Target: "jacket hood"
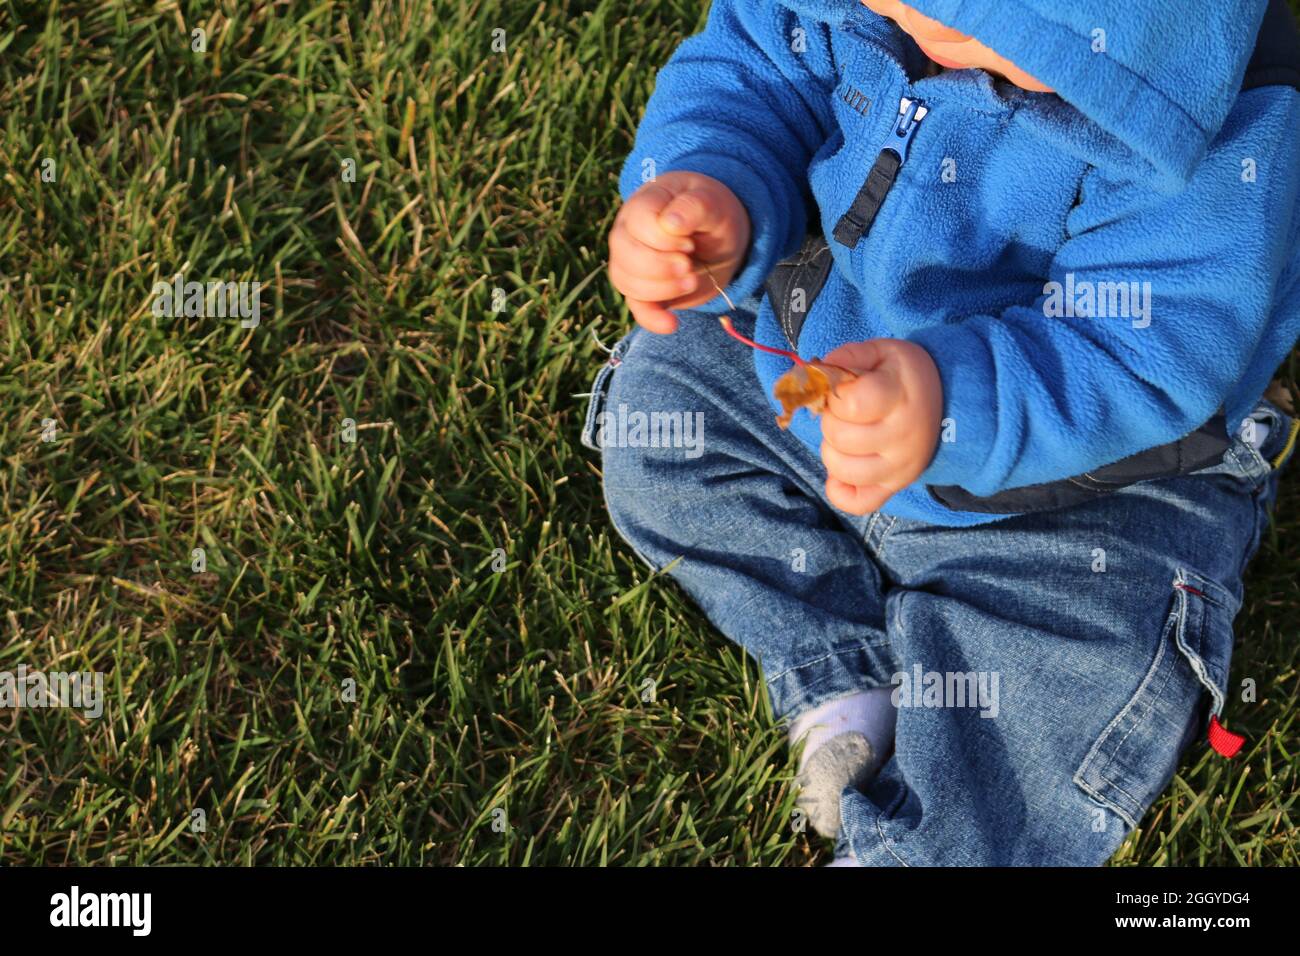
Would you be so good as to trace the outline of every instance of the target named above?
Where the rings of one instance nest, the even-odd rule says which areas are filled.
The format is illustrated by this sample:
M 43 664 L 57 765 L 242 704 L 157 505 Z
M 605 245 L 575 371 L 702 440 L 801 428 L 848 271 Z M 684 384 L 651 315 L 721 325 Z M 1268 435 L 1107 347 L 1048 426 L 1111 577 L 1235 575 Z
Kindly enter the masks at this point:
M 1093 124 L 1147 164 L 1168 187 L 1187 182 L 1221 129 L 1241 89 L 1270 0 L 907 0 L 919 12 L 975 38 L 1048 85 Z M 837 26 L 860 5 L 860 0 L 788 0 L 785 5 L 803 15 Z M 1276 4 L 1270 16 L 1282 15 L 1281 29 L 1294 31 L 1284 4 Z

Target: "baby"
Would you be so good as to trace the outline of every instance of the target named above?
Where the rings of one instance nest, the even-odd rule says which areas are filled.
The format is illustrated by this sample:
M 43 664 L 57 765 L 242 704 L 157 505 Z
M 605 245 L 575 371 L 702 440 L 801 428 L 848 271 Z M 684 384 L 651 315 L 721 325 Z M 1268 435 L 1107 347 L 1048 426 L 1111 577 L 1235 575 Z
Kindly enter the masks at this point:
M 624 202 L 610 236 L 610 275 L 640 327 L 619 343 L 595 384 L 584 440 L 603 450 L 606 496 L 614 525 L 651 568 L 667 570 L 724 633 L 760 662 L 775 714 L 801 746 L 800 805 L 814 829 L 836 840 L 837 865 L 1094 865 L 1106 861 L 1168 782 L 1182 750 L 1201 732 L 1226 756 L 1243 744 L 1219 722 L 1228 701 L 1233 616 L 1298 426 L 1269 380 L 1300 336 L 1300 39 L 1283 0 L 1020 0 L 714 0 L 705 31 L 685 42 L 661 72 L 621 180 Z M 820 416 L 800 409 L 786 432 L 775 425 L 772 389 L 795 355 L 845 369 Z M 651 422 L 700 415 L 702 447 L 685 454 L 667 426 L 647 440 L 605 427 L 615 408 L 650 414 Z M 713 320 L 724 312 L 760 349 L 749 352 Z

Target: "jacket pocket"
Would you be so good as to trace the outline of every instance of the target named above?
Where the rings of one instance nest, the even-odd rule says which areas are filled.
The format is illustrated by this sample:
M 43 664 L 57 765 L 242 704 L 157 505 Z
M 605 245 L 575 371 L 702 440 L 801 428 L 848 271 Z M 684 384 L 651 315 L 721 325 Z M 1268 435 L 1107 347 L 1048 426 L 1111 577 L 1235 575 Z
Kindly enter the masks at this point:
M 1154 657 L 1135 693 L 1097 738 L 1074 776 L 1075 784 L 1133 826 L 1172 778 L 1182 748 L 1206 717 L 1200 706 L 1203 694 L 1209 693 L 1212 714 L 1219 715 L 1224 705 L 1232 646 L 1232 624 L 1240 601 L 1223 586 L 1188 568 L 1178 568 L 1172 583 L 1169 608 Z

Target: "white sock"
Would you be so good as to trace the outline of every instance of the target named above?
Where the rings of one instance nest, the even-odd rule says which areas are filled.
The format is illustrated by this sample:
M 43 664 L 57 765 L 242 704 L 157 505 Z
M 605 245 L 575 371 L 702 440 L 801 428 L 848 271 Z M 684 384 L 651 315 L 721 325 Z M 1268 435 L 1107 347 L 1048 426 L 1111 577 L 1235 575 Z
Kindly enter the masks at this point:
M 800 764 L 801 769 L 817 749 L 829 739 L 843 733 L 855 731 L 864 735 L 875 753 L 884 755 L 892 745 L 897 711 L 891 702 L 892 686 L 885 686 L 834 698 L 801 714 L 791 725 L 788 737 L 793 744 L 807 736 Z

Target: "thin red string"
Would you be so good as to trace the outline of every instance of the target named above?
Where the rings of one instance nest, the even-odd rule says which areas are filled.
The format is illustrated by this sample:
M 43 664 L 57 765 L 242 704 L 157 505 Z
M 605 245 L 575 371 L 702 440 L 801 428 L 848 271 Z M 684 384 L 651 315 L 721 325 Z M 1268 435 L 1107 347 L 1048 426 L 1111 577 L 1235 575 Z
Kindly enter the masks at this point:
M 808 364 L 794 352 L 770 347 L 762 345 L 742 335 L 734 329 L 730 316 L 722 315 L 718 319 L 723 328 L 730 336 L 752 348 L 760 351 L 785 357 L 799 366 L 804 366 Z M 731 309 L 735 310 L 735 305 L 706 264 L 701 265 L 717 291 Z
M 732 337 L 754 349 L 768 353 L 783 356 L 791 360 L 798 365 L 803 366 L 807 364 L 803 359 L 794 352 L 766 346 L 758 343 L 744 336 L 736 331 L 729 316 L 719 316 L 720 323 L 726 332 Z

